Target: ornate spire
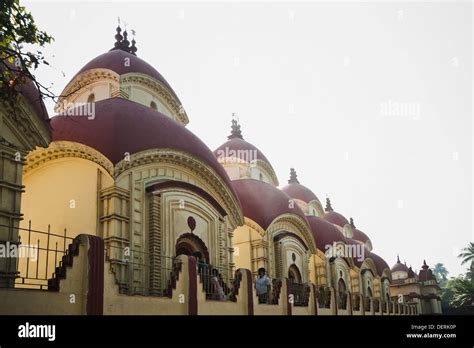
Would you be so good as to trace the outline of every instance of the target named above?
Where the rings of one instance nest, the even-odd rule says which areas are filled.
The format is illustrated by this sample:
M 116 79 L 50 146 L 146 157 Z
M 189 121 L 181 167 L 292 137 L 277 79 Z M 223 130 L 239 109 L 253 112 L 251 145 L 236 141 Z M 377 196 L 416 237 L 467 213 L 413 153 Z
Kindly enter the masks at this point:
M 399 254 L 397 254 L 397 263 L 401 263 L 399 258 Z
M 355 227 L 354 221 L 352 217 L 350 217 L 350 226 L 351 224 L 352 228 L 356 228 Z
M 326 204 L 325 211 L 333 211 L 329 197 L 327 197 L 326 200 Z
M 131 30 L 133 37 L 131 42 L 132 44 L 129 51 L 131 54 L 136 55 L 137 50 L 135 38 L 135 30 L 131 29 L 133 30 Z
M 127 38 L 128 36 L 128 34 L 126 30 L 123 33 L 122 48 L 124 51 L 129 52 L 130 47 L 130 43 Z
M 424 261 L 423 259 L 423 264 L 422 269 L 428 269 L 429 267 L 426 263 L 425 259 Z
M 121 42 L 123 38 L 121 34 L 121 28 L 119 24 L 116 29 L 116 33 L 115 37 L 116 41 L 114 44 L 114 48 L 111 50 L 119 49 L 123 48 Z
M 132 44 L 129 51 L 131 54 L 136 55 L 137 49 L 136 45 L 135 47 L 136 42 L 134 38 L 133 38 L 131 42 Z
M 240 125 L 236 119 L 232 119 L 231 133 L 228 137 L 229 140 L 234 138 L 238 138 L 243 139 L 243 138 Z
M 298 181 L 296 172 L 294 168 L 290 168 L 290 179 L 288 180 L 288 184 L 299 184 L 299 181 Z
M 128 34 L 126 30 L 124 31 L 122 36 L 122 30 L 120 26 L 120 21 L 119 19 L 119 24 L 116 29 L 116 33 L 115 38 L 116 42 L 114 43 L 114 47 L 110 50 L 120 50 L 136 55 L 137 50 L 135 38 L 135 32 L 136 31 L 132 30 L 133 38 L 131 44 L 132 44 L 130 47 L 130 43 L 128 40 Z

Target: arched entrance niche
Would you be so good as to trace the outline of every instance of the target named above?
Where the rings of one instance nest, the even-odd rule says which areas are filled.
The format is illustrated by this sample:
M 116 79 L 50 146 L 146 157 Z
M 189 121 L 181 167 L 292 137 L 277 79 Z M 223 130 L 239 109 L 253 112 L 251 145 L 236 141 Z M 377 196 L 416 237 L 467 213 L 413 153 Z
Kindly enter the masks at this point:
M 205 263 L 209 263 L 209 253 L 207 248 L 204 242 L 197 236 L 192 233 L 185 233 L 180 236 L 176 243 L 176 256 L 182 255 L 195 256 L 198 262 L 205 260 Z

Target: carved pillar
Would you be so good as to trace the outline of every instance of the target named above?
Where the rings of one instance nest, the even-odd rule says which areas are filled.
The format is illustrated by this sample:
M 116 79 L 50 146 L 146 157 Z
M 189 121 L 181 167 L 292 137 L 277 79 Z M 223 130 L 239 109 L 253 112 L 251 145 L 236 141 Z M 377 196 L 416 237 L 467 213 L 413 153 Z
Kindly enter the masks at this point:
M 149 279 L 150 295 L 161 295 L 161 290 L 164 289 L 165 284 L 162 284 L 164 280 L 161 273 L 162 271 L 162 262 L 161 258 L 162 254 L 162 239 L 161 216 L 161 194 L 158 193 L 149 195 L 149 219 L 148 223 L 149 237 L 149 256 L 150 254 L 149 263 L 150 261 Z
M 224 267 L 227 265 L 226 260 L 226 254 L 225 227 L 225 223 L 223 219 L 219 217 L 218 224 L 218 255 L 219 259 L 218 266 L 220 267 Z
M 275 271 L 275 275 L 273 275 L 277 278 L 283 278 L 287 276 L 288 275 L 283 274 L 283 266 L 282 253 L 281 242 L 275 241 L 274 244 L 274 249 Z
M 21 195 L 23 191 L 22 180 L 22 176 L 23 160 L 25 153 L 20 151 L 0 137 L 0 244 L 4 245 L 7 250 L 12 245 L 18 245 L 19 241 L 19 224 L 22 219 L 22 214 L 20 213 L 21 203 Z M 17 259 L 14 257 L 0 257 L 0 287 L 13 287 L 17 273 Z
M 115 274 L 116 279 L 119 284 L 121 291 L 126 291 L 130 289 L 131 285 L 127 270 L 129 263 L 133 262 L 129 236 L 130 221 L 129 212 L 129 191 L 115 186 L 111 186 L 100 191 L 100 204 L 99 208 L 100 234 L 104 239 L 104 243 L 106 248 L 108 261 L 110 261 L 112 270 Z

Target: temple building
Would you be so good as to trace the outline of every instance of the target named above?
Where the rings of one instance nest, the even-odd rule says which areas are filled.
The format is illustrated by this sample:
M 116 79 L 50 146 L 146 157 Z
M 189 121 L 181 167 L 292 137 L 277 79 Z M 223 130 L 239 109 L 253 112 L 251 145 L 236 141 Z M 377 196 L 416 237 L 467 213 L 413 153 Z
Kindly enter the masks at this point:
M 15 245 L 24 252 L 0 258 L 0 314 L 174 314 L 191 315 L 214 314 L 255 315 L 408 315 L 441 313 L 437 282 L 425 262 L 418 275 L 398 261 L 391 269 L 383 258 L 375 253 L 370 237 L 355 226 L 354 220 L 334 210 L 330 199 L 326 198 L 325 207 L 311 189 L 303 185 L 292 167 L 287 185 L 281 185 L 269 160 L 262 151 L 246 140 L 240 124 L 233 119 L 228 140 L 213 151 L 185 126 L 190 121 L 179 98 L 165 79 L 154 67 L 138 57 L 136 43 L 118 26 L 113 47 L 84 65 L 65 87 L 55 108 L 56 115 L 50 119 L 36 89 L 28 82 L 20 93 L 21 118 L 12 118 L 7 108 L 1 107 L 0 239 L 4 245 Z

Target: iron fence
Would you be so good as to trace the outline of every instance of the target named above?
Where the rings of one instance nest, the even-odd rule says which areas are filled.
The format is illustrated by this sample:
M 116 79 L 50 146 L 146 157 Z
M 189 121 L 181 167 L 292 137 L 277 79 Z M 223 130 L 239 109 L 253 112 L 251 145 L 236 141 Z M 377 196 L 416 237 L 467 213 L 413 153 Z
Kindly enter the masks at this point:
M 197 262 L 197 268 L 199 280 L 206 295 L 206 299 L 210 300 L 227 301 L 236 301 L 236 291 L 238 286 L 240 286 L 240 277 L 238 278 L 234 275 L 231 267 L 221 266 L 215 266 L 202 262 Z
M 352 300 L 353 310 L 356 311 L 360 311 L 361 298 L 360 297 L 359 293 L 354 293 L 352 296 Z
M 279 302 L 282 285 L 282 281 L 279 279 L 270 279 L 269 277 L 269 285 L 266 292 L 262 291 L 264 292 L 257 293 L 258 300 L 259 304 L 279 305 L 278 304 Z
M 304 284 L 298 283 L 294 283 L 290 282 L 289 285 L 289 294 L 293 296 L 293 305 L 296 306 L 307 307 L 309 303 L 310 292 L 310 288 L 309 284 L 305 283 Z
M 130 248 L 128 245 L 120 246 L 116 246 L 106 243 L 105 250 L 106 260 L 109 261 L 121 294 L 134 295 L 171 297 L 181 270 L 181 261 L 175 257 L 169 256 L 159 256 L 153 255 L 153 265 L 150 261 L 151 257 L 150 253 L 140 250 Z
M 339 292 L 338 295 L 338 306 L 337 308 L 342 310 L 346 310 L 347 308 L 348 300 L 348 296 L 349 296 L 348 292 Z
M 15 227 L 0 224 L 0 228 L 9 230 L 8 234 L 12 240 L 4 241 L 0 241 L 0 244 L 5 252 L 4 256 L 7 270 L 15 269 L 16 275 L 12 285 L 7 281 L 0 281 L 0 286 L 7 287 L 24 288 L 48 290 L 48 280 L 55 278 L 57 270 L 62 267 L 62 258 L 68 254 L 68 247 L 74 238 L 67 236 L 67 231 L 65 228 L 62 234 L 52 233 L 50 225 L 48 225 L 47 231 L 34 230 L 30 220 L 27 228 Z M 18 242 L 14 241 L 17 234 L 18 236 Z
M 328 287 L 320 287 L 317 292 L 318 304 L 319 308 L 330 308 L 331 300 L 331 289 Z

